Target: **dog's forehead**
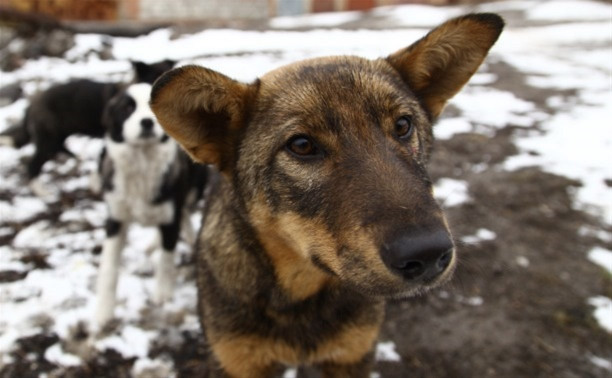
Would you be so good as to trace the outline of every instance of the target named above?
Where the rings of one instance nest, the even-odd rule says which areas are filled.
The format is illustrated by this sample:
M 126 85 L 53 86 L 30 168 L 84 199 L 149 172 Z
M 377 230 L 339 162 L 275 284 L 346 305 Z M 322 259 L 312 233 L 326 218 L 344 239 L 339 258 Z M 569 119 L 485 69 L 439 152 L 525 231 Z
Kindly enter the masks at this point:
M 355 72 L 360 71 L 377 71 L 382 69 L 378 60 L 371 60 L 357 56 L 344 55 L 340 56 L 330 56 L 307 59 L 287 64 L 269 72 L 262 77 L 263 81 L 284 80 L 296 74 L 306 77 L 316 74 L 316 76 L 327 75 L 340 72 L 347 71 Z
M 361 129 L 365 132 L 371 132 L 371 125 L 381 125 L 384 120 L 408 114 L 417 119 L 425 119 L 425 114 L 419 102 L 395 70 L 384 59 L 372 60 L 350 56 L 319 58 L 298 62 L 282 67 L 267 74 L 260 79 L 259 96 L 255 117 L 256 123 L 264 125 L 277 124 L 280 131 L 294 132 L 298 128 L 305 132 L 304 127 L 308 127 L 308 132 L 339 133 Z
M 152 86 L 147 83 L 138 83 L 136 84 L 132 84 L 128 86 L 126 90 L 126 94 L 133 98 L 137 103 L 148 103 L 151 93 Z
M 416 100 L 397 72 L 384 60 L 370 60 L 353 56 L 340 56 L 309 59 L 278 68 L 261 77 L 260 82 L 260 95 L 266 100 L 288 109 L 305 108 L 321 109 L 321 107 L 349 106 L 359 110 L 366 110 L 361 105 L 375 106 L 380 105 L 385 106 L 392 102 L 411 102 Z

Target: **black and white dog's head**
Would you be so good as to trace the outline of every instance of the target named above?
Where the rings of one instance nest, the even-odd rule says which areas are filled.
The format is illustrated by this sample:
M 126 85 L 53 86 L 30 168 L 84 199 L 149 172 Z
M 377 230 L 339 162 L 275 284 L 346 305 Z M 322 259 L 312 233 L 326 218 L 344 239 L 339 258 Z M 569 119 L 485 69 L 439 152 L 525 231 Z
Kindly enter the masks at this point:
M 149 100 L 151 92 L 151 85 L 147 83 L 130 84 L 125 90 L 121 92 L 111 99 L 106 107 L 103 118 L 103 123 L 106 128 L 107 139 L 115 143 L 124 143 L 132 145 L 149 145 L 162 142 L 166 142 L 169 138 L 160 125 L 157 120 L 149 105 Z

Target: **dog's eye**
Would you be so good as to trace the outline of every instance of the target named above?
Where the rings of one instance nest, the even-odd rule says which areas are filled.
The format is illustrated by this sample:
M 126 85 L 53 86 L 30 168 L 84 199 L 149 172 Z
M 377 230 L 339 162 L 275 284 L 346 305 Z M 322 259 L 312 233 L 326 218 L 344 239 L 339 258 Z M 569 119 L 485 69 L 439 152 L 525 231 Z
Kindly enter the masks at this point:
M 299 157 L 314 157 L 320 155 L 321 151 L 313 140 L 306 136 L 300 135 L 293 137 L 287 142 L 286 147 L 291 153 Z
M 405 140 L 409 139 L 412 135 L 414 131 L 414 127 L 411 116 L 402 116 L 396 121 L 395 126 L 395 132 L 396 136 L 400 139 Z

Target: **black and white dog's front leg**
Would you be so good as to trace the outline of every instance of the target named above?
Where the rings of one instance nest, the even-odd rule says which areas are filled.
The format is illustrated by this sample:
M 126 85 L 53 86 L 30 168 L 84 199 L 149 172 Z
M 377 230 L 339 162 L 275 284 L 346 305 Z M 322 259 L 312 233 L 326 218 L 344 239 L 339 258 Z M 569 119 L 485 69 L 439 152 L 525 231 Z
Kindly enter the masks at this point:
M 162 249 L 155 272 L 156 288 L 154 295 L 154 301 L 158 304 L 165 302 L 171 298 L 174 290 L 176 271 L 174 260 L 174 250 L 178 242 L 180 231 L 180 219 L 176 219 L 171 224 L 163 225 L 159 227 L 162 243 Z
M 98 327 L 102 327 L 113 317 L 115 308 L 117 284 L 120 264 L 121 252 L 125 246 L 127 230 L 127 225 L 109 218 L 106 224 L 106 237 L 103 246 L 98 274 L 96 287 L 97 303 L 95 316 Z

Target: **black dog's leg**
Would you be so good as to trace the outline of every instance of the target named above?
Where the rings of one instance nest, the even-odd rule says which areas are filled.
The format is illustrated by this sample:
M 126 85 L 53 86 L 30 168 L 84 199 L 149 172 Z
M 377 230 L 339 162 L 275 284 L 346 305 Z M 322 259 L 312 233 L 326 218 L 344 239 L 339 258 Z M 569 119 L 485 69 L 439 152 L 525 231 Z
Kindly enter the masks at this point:
M 31 160 L 28 165 L 28 175 L 29 179 L 35 179 L 40 173 L 44 164 L 55 156 L 58 152 L 62 150 L 63 141 L 58 141 L 51 138 L 46 139 L 43 137 L 39 137 L 35 142 L 35 152 Z

